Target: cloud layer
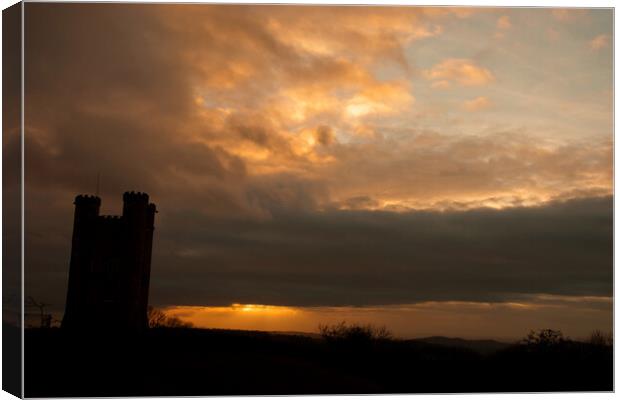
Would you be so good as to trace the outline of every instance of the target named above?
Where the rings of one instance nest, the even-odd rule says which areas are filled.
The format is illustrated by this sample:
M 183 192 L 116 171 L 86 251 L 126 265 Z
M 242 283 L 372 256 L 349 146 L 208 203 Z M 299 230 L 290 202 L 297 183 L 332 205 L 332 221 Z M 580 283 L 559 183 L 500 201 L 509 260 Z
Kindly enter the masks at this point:
M 206 216 L 196 212 L 171 210 L 167 203 L 158 202 L 162 213 L 158 217 L 153 263 L 151 300 L 157 305 L 225 305 L 241 303 L 305 306 L 360 306 L 414 303 L 428 301 L 475 301 L 492 302 L 521 301 L 527 296 L 542 294 L 577 296 L 612 296 L 612 203 L 609 197 L 556 203 L 541 207 L 515 208 L 508 210 L 483 209 L 457 212 L 408 212 L 402 213 L 329 210 L 320 213 L 282 210 L 269 219 L 260 221 Z M 47 216 L 49 227 L 45 236 L 30 234 L 28 245 L 39 250 L 29 256 L 29 282 L 47 295 L 59 299 L 63 291 L 50 282 L 64 284 L 71 226 L 69 211 L 53 220 Z M 39 213 L 34 212 L 31 218 L 40 218 Z
M 611 191 L 611 138 L 599 135 L 562 140 L 523 126 L 488 127 L 466 134 L 420 127 L 410 113 L 418 109 L 413 77 L 428 78 L 434 88 L 485 86 L 495 84 L 495 73 L 471 58 L 447 58 L 428 69 L 416 71 L 406 51 L 417 43 L 442 34 L 441 24 L 464 16 L 446 9 L 391 8 L 228 6 L 32 5 L 28 14 L 27 116 L 28 182 L 74 193 L 91 190 L 97 173 L 102 174 L 102 190 L 111 194 L 136 186 L 157 196 L 175 196 L 207 212 L 242 212 L 257 216 L 269 213 L 269 206 L 256 201 L 255 192 L 270 192 L 273 201 L 302 201 L 320 208 L 341 202 L 346 209 L 353 198 L 371 198 L 375 208 L 443 208 L 449 203 L 479 206 L 541 203 L 555 198 L 607 194 Z M 469 112 L 501 107 L 480 92 L 473 92 L 447 114 L 463 110 L 467 120 Z

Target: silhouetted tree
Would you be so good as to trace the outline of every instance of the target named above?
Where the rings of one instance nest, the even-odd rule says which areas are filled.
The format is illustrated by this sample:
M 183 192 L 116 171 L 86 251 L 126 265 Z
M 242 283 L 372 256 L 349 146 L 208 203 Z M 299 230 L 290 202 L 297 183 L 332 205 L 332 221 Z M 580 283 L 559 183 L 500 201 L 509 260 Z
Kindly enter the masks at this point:
M 370 324 L 365 325 L 357 324 L 348 324 L 344 321 L 334 325 L 319 325 L 319 330 L 321 335 L 325 340 L 333 342 L 340 342 L 357 343 L 388 340 L 392 338 L 392 334 L 385 326 L 377 327 Z
M 612 346 L 613 342 L 613 335 L 610 333 L 604 333 L 599 330 L 594 330 L 591 334 L 588 341 L 591 344 L 597 346 Z
M 148 309 L 148 320 L 149 328 L 159 328 L 163 327 L 170 328 L 189 328 L 193 327 L 193 324 L 189 322 L 183 321 L 180 318 L 172 316 L 168 316 L 166 313 L 159 309 L 149 306 Z
M 535 347 L 550 347 L 560 345 L 568 340 L 564 337 L 561 331 L 557 330 L 547 329 L 543 329 L 535 331 L 532 330 L 522 341 L 522 343 L 528 346 Z

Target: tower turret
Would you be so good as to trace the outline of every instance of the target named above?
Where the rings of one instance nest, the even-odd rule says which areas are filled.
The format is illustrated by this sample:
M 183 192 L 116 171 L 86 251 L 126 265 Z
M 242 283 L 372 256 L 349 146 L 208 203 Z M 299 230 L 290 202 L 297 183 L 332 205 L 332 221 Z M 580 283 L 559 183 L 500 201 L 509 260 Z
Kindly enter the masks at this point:
M 65 315 L 62 322 L 62 326 L 72 326 L 75 319 L 81 319 L 81 316 L 88 312 L 87 307 L 87 298 L 89 289 L 88 276 L 96 241 L 96 227 L 100 209 L 101 201 L 99 197 L 88 195 L 79 195 L 75 197 L 74 204 L 75 205 L 71 255 L 68 286 Z
M 137 320 L 131 321 L 138 327 L 145 327 L 149 325 L 146 317 L 148 304 L 148 287 L 150 279 L 150 270 L 155 204 L 149 204 L 149 196 L 144 192 L 124 192 L 123 199 L 123 217 L 126 222 L 128 251 L 127 256 L 130 263 L 136 267 L 129 272 L 127 283 L 132 286 L 128 292 L 137 294 L 129 302 L 132 310 L 132 314 L 137 316 Z

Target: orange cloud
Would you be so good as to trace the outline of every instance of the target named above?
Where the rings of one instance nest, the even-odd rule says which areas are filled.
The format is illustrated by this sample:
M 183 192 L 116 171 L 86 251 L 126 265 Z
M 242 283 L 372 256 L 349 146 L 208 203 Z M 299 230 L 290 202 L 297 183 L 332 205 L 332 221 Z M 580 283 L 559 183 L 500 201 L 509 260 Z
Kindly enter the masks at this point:
M 555 8 L 551 10 L 551 12 L 553 17 L 557 20 L 563 22 L 570 22 L 574 21 L 581 16 L 588 12 L 584 9 L 570 8 Z
M 362 91 L 350 99 L 345 107 L 345 112 L 348 117 L 360 117 L 369 114 L 389 114 L 393 112 L 399 111 L 409 106 L 415 100 L 408 90 L 409 84 L 405 81 L 398 82 L 376 83 L 368 86 Z
M 499 18 L 498 19 L 496 25 L 498 29 L 506 30 L 511 28 L 512 24 L 509 16 L 504 15 Z
M 425 71 L 426 77 L 431 80 L 452 81 L 464 86 L 472 86 L 488 84 L 495 79 L 493 74 L 486 68 L 478 66 L 472 60 L 464 59 L 447 59 Z
M 463 107 L 468 111 L 473 112 L 478 111 L 489 108 L 491 105 L 491 103 L 487 97 L 481 96 L 464 102 Z
M 439 89 L 445 89 L 450 88 L 451 85 L 449 81 L 445 80 L 438 80 L 440 81 L 436 81 L 432 82 L 431 87 Z
M 547 38 L 551 41 L 554 42 L 558 40 L 560 36 L 559 32 L 554 28 L 553 27 L 549 27 L 546 31 Z
M 591 49 L 596 51 L 608 46 L 609 35 L 601 34 L 592 39 L 589 43 L 590 50 Z
M 43 96 L 31 95 L 29 129 L 42 149 L 29 159 L 36 163 L 37 183 L 64 179 L 73 190 L 91 177 L 64 164 L 58 155 L 80 164 L 92 143 L 107 149 L 121 137 L 135 138 L 133 145 L 143 153 L 144 168 L 131 178 L 124 172 L 133 168 L 135 150 L 128 145 L 119 150 L 109 173 L 117 176 L 114 188 L 140 180 L 157 189 L 164 181 L 169 192 L 182 193 L 197 207 L 216 213 L 227 207 L 261 216 L 269 213 L 247 195 L 261 185 L 286 175 L 290 180 L 312 181 L 312 189 L 307 189 L 308 204 L 318 208 L 333 204 L 343 207 L 398 210 L 416 208 L 447 208 L 453 202 L 464 208 L 478 206 L 507 207 L 517 204 L 537 204 L 559 196 L 611 191 L 609 146 L 580 146 L 567 142 L 563 150 L 572 157 L 560 157 L 561 149 L 540 145 L 518 136 L 509 141 L 471 136 L 460 138 L 403 128 L 413 122 L 415 98 L 405 55 L 405 44 L 440 33 L 445 18 L 456 17 L 450 9 L 262 6 L 161 6 L 148 14 L 149 22 L 161 31 L 153 38 L 134 32 L 141 46 L 123 46 L 124 23 L 112 14 L 99 17 L 116 29 L 95 34 L 88 29 L 92 41 L 75 44 L 89 70 L 102 72 L 106 86 L 89 79 L 71 79 L 83 71 L 65 57 L 48 52 L 36 52 L 37 65 L 46 65 L 46 58 L 54 59 L 54 70 L 46 70 L 48 86 L 28 85 L 42 93 L 53 93 L 59 89 L 54 82 L 64 81 L 62 96 L 54 98 L 72 113 L 51 112 Z M 442 61 L 422 73 L 435 88 L 485 85 L 496 79 L 491 71 L 469 59 L 453 58 Z M 455 108 L 476 112 L 492 105 L 489 99 L 480 95 Z M 116 58 L 128 59 L 126 81 L 118 81 Z M 84 126 L 91 127 L 88 142 L 68 145 L 63 136 L 81 140 Z M 38 49 L 49 49 L 49 34 L 30 35 L 41 43 Z M 106 49 L 111 55 L 89 53 L 93 46 Z M 84 28 L 74 21 L 70 31 L 74 37 Z M 112 34 L 120 46 L 105 48 Z M 140 71 L 144 80 L 131 79 L 130 71 Z M 397 66 L 386 75 L 376 67 Z M 282 189 L 281 199 L 298 199 Z M 56 36 L 70 28 L 58 23 Z M 77 149 L 75 159 L 67 156 L 70 149 Z M 499 18 L 498 24 L 507 27 L 507 19 Z M 146 176 L 156 168 L 157 176 Z M 96 19 L 94 12 L 84 17 Z
M 332 150 L 336 161 L 322 168 L 321 176 L 326 176 L 332 203 L 338 208 L 404 211 L 415 209 L 467 209 L 481 207 L 503 208 L 539 205 L 556 199 L 608 195 L 612 192 L 611 142 L 576 143 L 560 145 L 517 132 L 485 136 L 467 136 L 458 138 L 434 133 L 409 134 L 411 138 L 392 145 L 379 139 L 369 143 L 343 145 Z

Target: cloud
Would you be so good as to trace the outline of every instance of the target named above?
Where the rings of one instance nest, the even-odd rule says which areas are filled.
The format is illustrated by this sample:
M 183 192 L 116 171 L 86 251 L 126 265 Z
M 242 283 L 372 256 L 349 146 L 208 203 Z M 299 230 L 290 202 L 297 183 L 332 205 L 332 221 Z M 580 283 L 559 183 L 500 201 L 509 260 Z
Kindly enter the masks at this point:
M 377 58 L 407 68 L 402 57 L 402 45 L 437 32 L 434 20 L 443 16 L 412 8 L 403 13 L 389 8 L 369 9 L 306 7 L 301 15 L 298 7 L 229 7 L 160 5 L 144 8 L 127 5 L 39 5 L 30 8 L 27 51 L 30 62 L 27 68 L 28 94 L 29 178 L 33 185 L 54 186 L 72 193 L 90 190 L 94 176 L 101 172 L 103 191 L 118 192 L 139 182 L 143 189 L 155 194 L 176 187 L 180 197 L 187 195 L 203 210 L 218 209 L 224 202 L 251 213 L 256 211 L 243 194 L 246 176 L 270 173 L 302 173 L 310 163 L 328 161 L 319 147 L 335 143 L 325 130 L 309 144 L 303 133 L 318 126 L 356 125 L 356 121 L 401 110 L 414 100 L 407 79 L 377 79 L 372 66 Z M 297 37 L 326 44 L 326 51 L 319 51 Z
M 589 294 L 610 295 L 610 199 L 593 198 L 611 194 L 611 141 L 567 139 L 553 142 L 527 130 L 493 129 L 484 134 L 458 135 L 424 128 L 406 118 L 385 120 L 381 117 L 411 115 L 416 106 L 407 46 L 441 34 L 444 21 L 455 16 L 449 11 L 412 8 L 165 5 L 29 3 L 26 28 L 26 205 L 27 291 L 42 300 L 63 307 L 71 240 L 72 202 L 76 193 L 93 192 L 100 172 L 104 213 L 119 214 L 123 190 L 146 190 L 158 207 L 152 278 L 152 301 L 159 305 L 252 303 L 305 305 L 388 304 L 434 300 L 480 301 L 517 298 L 524 293 Z M 495 80 L 492 72 L 468 59 L 447 59 L 424 73 L 434 87 L 485 85 Z M 6 149 L 20 149 L 15 137 L 6 143 Z
M 179 209 L 168 197 L 153 198 L 162 212 L 157 216 L 151 282 L 151 302 L 157 305 L 201 305 L 226 306 L 234 303 L 297 306 L 362 306 L 442 301 L 495 302 L 524 302 L 527 297 L 542 294 L 569 296 L 611 296 L 613 288 L 612 197 L 604 197 L 556 202 L 543 206 L 492 210 L 404 212 L 400 213 L 327 209 L 320 213 L 288 208 L 275 209 L 270 218 L 260 221 L 240 216 L 206 215 L 197 211 Z M 67 196 L 45 207 L 31 207 L 30 218 L 43 218 L 43 222 L 29 229 L 26 237 L 28 246 L 39 250 L 29 253 L 27 291 L 56 305 L 63 305 L 71 230 L 71 198 Z M 50 200 L 50 194 L 30 194 L 30 201 Z M 104 199 L 104 203 L 120 206 L 120 197 Z
M 406 138 L 397 142 L 381 139 L 337 146 L 331 149 L 335 162 L 320 165 L 317 171 L 330 194 L 332 202 L 347 204 L 348 199 L 363 196 L 372 196 L 377 209 L 389 209 L 468 208 L 481 206 L 504 207 L 539 204 L 557 197 L 568 198 L 587 193 L 611 194 L 612 171 L 611 164 L 611 141 L 598 142 L 587 140 L 561 145 L 518 131 L 495 132 L 489 135 L 453 136 L 434 132 L 403 129 L 397 133 Z
M 497 21 L 496 26 L 498 29 L 505 30 L 512 28 L 512 24 L 509 16 L 504 15 L 504 16 L 499 17 Z
M 612 226 L 611 197 L 552 204 L 536 208 L 519 208 L 501 211 L 475 210 L 464 212 L 412 212 L 401 214 L 360 211 L 327 210 L 323 213 L 278 213 L 271 220 L 258 224 L 247 221 L 227 221 L 194 215 L 190 218 L 172 215 L 166 230 L 159 232 L 153 275 L 153 294 L 160 304 L 228 305 L 234 303 L 250 303 L 304 306 L 326 306 L 400 304 L 432 301 L 523 301 L 524 297 L 542 293 L 571 296 L 610 296 L 612 292 Z M 174 255 L 180 241 L 185 247 L 202 249 L 203 256 L 197 259 Z M 178 284 L 185 288 L 181 294 L 176 289 Z
M 492 104 L 487 97 L 481 96 L 480 96 L 473 99 L 466 101 L 463 103 L 463 107 L 468 111 L 473 112 L 483 110 L 489 108 Z
M 330 127 L 326 126 L 319 126 L 316 130 L 315 134 L 315 138 L 317 142 L 324 146 L 328 146 L 334 143 L 335 141 L 334 135 L 332 130 Z
M 548 27 L 546 31 L 547 38 L 551 41 L 554 42 L 558 40 L 560 36 L 560 34 L 557 29 L 556 29 L 552 27 Z
M 441 81 L 436 81 L 432 82 L 431 86 L 434 88 L 441 89 L 447 89 L 451 87 L 451 85 L 449 81 L 445 80 L 439 80 Z
M 590 49 L 595 50 L 599 50 L 603 48 L 608 46 L 608 42 L 609 38 L 608 35 L 602 34 L 601 34 L 592 39 L 589 43 L 589 45 Z
M 425 71 L 426 78 L 435 81 L 452 81 L 464 86 L 470 86 L 485 85 L 495 80 L 494 76 L 488 69 L 476 65 L 474 61 L 466 59 L 447 59 Z
M 559 21 L 564 22 L 572 22 L 585 15 L 589 10 L 574 8 L 553 8 L 551 11 L 553 18 Z
M 390 9 L 328 8 L 306 7 L 307 19 L 300 18 L 296 7 L 153 6 L 147 9 L 133 6 L 35 4 L 29 14 L 27 84 L 28 178 L 33 186 L 75 193 L 91 190 L 98 172 L 102 175 L 102 195 L 114 195 L 135 185 L 159 198 L 164 196 L 205 213 L 243 214 L 261 218 L 270 214 L 269 196 L 255 195 L 274 189 L 278 205 L 285 199 L 305 205 L 345 204 L 349 198 L 368 196 L 378 208 L 400 209 L 487 205 L 536 204 L 573 193 L 609 193 L 611 178 L 610 143 L 600 141 L 543 143 L 521 132 L 498 132 L 485 136 L 474 135 L 461 137 L 388 124 L 380 118 L 407 115 L 415 104 L 411 82 L 401 78 L 385 79 L 375 72 L 367 51 L 348 46 L 347 51 L 317 51 L 274 31 L 303 32 L 319 39 L 317 27 L 333 30 L 325 45 L 340 49 L 351 41 L 368 41 L 379 60 L 398 64 L 403 42 L 422 39 L 418 30 L 450 16 L 430 14 L 424 9 L 403 13 Z M 447 59 L 425 72 L 434 87 L 480 85 L 493 81 L 493 73 L 468 59 Z M 468 101 L 465 109 L 483 109 L 490 102 L 482 97 Z M 381 51 L 376 36 L 392 38 Z M 368 20 L 369 28 L 363 30 L 358 22 Z M 282 177 L 287 177 L 279 186 L 270 183 Z M 335 16 L 343 17 L 341 26 L 335 26 Z

